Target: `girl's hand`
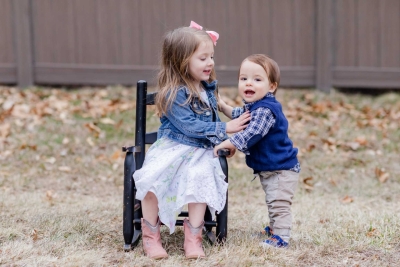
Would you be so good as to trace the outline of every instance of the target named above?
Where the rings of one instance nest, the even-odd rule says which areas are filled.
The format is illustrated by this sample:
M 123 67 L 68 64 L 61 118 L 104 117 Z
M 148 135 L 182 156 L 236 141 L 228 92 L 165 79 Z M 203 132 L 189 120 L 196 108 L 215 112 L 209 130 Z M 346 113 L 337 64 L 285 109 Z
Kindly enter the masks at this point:
M 218 104 L 219 108 L 219 111 L 223 113 L 226 116 L 231 119 L 232 119 L 232 113 L 233 107 L 229 106 L 222 98 L 220 95 L 221 94 L 218 94 L 219 98 Z
M 225 141 L 218 145 L 214 147 L 214 154 L 217 158 L 218 156 L 218 150 L 223 149 L 228 149 L 230 153 L 230 154 L 225 157 L 229 158 L 232 157 L 235 153 L 236 151 L 236 149 L 233 145 L 229 140 L 225 140 Z
M 247 123 L 249 122 L 251 118 L 250 113 L 251 112 L 247 111 L 237 118 L 230 121 L 226 123 L 226 132 L 229 133 L 235 133 L 240 131 L 246 128 L 247 127 Z

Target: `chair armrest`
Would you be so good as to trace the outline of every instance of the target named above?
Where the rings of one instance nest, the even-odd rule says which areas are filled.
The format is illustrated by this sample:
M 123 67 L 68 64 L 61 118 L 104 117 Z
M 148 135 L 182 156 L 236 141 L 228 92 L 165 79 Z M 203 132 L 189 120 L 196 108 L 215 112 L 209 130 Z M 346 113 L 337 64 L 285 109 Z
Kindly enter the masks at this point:
M 230 155 L 230 151 L 227 149 L 219 149 L 217 152 L 218 156 L 226 156 Z

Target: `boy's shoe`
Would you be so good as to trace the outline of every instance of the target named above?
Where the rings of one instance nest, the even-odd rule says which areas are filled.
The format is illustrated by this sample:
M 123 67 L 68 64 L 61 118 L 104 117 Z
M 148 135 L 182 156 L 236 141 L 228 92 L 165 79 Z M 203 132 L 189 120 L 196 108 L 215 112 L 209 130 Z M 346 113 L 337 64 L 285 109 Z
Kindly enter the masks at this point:
M 284 241 L 280 236 L 276 235 L 271 235 L 271 237 L 270 238 L 265 240 L 260 243 L 260 245 L 266 248 L 270 247 L 281 248 L 287 248 L 289 244 L 287 243 L 289 242 Z
M 262 231 L 251 234 L 251 237 L 256 238 L 265 238 L 266 235 L 269 238 L 273 233 L 270 227 L 268 226 L 266 226 Z
M 272 232 L 271 228 L 268 226 L 267 225 L 261 233 L 263 235 L 267 235 L 267 237 L 271 237 L 273 235 Z

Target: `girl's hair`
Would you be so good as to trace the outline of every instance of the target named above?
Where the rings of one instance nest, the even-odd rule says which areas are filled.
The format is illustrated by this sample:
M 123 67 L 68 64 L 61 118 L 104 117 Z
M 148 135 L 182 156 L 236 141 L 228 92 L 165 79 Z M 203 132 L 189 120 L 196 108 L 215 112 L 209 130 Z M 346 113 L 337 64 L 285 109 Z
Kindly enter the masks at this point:
M 274 60 L 267 56 L 263 54 L 254 54 L 249 56 L 242 61 L 242 63 L 247 60 L 248 61 L 252 62 L 259 65 L 264 69 L 267 74 L 270 83 L 276 83 L 276 90 L 272 93 L 275 95 L 279 85 L 280 81 L 280 70 L 278 65 Z
M 157 115 L 160 117 L 165 114 L 174 100 L 175 100 L 178 89 L 183 85 L 189 89 L 190 95 L 186 103 L 190 103 L 195 96 L 202 101 L 198 91 L 197 92 L 193 78 L 189 71 L 189 62 L 191 57 L 202 42 L 208 42 L 212 43 L 210 36 L 203 30 L 187 27 L 182 27 L 167 33 L 163 41 L 161 60 L 161 69 L 158 75 L 158 91 L 156 98 Z M 215 80 L 216 76 L 213 67 L 208 82 Z

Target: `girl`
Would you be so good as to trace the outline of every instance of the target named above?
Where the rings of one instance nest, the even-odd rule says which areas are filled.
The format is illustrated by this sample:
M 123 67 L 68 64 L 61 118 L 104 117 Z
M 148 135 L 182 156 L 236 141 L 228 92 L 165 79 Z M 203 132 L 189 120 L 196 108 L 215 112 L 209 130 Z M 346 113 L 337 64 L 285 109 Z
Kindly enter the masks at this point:
M 239 94 L 243 99 L 245 104 L 243 108 L 239 107 L 233 108 L 221 100 L 221 111 L 230 118 L 235 118 L 248 109 L 251 113 L 251 120 L 248 126 L 244 131 L 235 134 L 214 148 L 215 154 L 218 149 L 226 148 L 233 151 L 237 148 L 246 154 L 246 163 L 259 178 L 265 192 L 270 221 L 270 225 L 264 229 L 269 238 L 260 243 L 263 247 L 288 247 L 292 222 L 291 209 L 292 200 L 299 178 L 300 166 L 297 156 L 298 149 L 293 147 L 293 143 L 288 136 L 288 122 L 282 110 L 282 106 L 275 98 L 280 79 L 280 72 L 278 64 L 270 58 L 262 54 L 255 54 L 248 57 L 242 62 L 239 72 L 239 80 L 238 84 Z
M 223 209 L 226 199 L 227 184 L 218 159 L 213 157 L 213 146 L 219 144 L 227 138 L 227 133 L 235 133 L 245 128 L 249 119 L 249 113 L 227 123 L 221 122 L 218 113 L 215 73 L 214 68 L 214 46 L 218 38 L 218 33 L 210 31 L 203 31 L 202 27 L 193 22 L 189 27 L 182 27 L 167 33 L 163 42 L 161 68 L 158 77 L 158 93 L 156 99 L 157 114 L 160 118 L 161 124 L 158 133 L 158 140 L 149 148 L 142 168 L 136 171 L 133 176 L 137 190 L 136 198 L 142 201 L 143 216 L 142 221 L 142 234 L 144 251 L 148 257 L 157 259 L 169 257 L 161 245 L 160 232 L 160 221 L 169 227 L 171 235 L 175 230 L 176 214 L 180 212 L 183 206 L 188 204 L 189 220 L 184 220 L 184 249 L 186 258 L 194 258 L 205 257 L 202 245 L 202 230 L 204 223 L 204 216 L 207 204 L 213 215 Z

